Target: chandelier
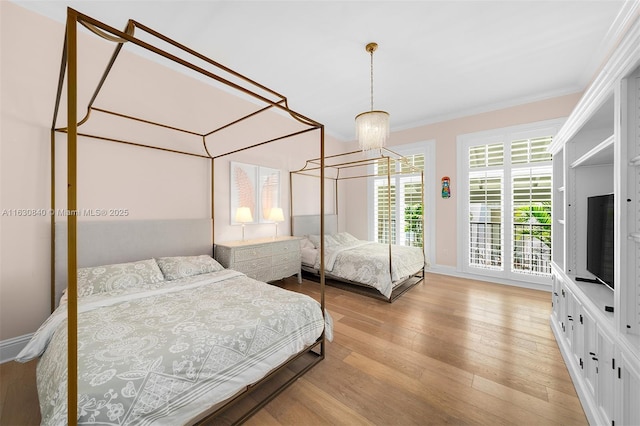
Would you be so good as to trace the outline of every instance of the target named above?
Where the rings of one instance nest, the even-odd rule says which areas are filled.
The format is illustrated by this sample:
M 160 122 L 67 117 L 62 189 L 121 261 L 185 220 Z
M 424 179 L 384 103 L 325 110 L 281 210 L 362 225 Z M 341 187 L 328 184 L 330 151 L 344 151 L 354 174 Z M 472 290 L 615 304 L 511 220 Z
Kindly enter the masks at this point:
M 355 118 L 356 126 L 356 137 L 360 147 L 363 151 L 382 148 L 389 137 L 389 113 L 382 111 L 373 109 L 373 53 L 378 47 L 377 43 L 372 42 L 366 45 L 365 50 L 370 53 L 371 60 L 370 71 L 370 87 L 371 109 L 372 110 L 358 114 Z

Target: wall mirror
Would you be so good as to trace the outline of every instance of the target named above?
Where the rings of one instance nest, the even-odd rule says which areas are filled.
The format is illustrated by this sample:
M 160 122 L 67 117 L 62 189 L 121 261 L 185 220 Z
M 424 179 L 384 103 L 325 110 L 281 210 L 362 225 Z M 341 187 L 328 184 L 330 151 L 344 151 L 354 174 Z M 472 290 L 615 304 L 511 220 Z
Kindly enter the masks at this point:
M 261 166 L 236 162 L 230 162 L 230 219 L 232 225 L 246 223 L 271 223 L 269 215 L 272 208 L 280 207 L 280 170 Z

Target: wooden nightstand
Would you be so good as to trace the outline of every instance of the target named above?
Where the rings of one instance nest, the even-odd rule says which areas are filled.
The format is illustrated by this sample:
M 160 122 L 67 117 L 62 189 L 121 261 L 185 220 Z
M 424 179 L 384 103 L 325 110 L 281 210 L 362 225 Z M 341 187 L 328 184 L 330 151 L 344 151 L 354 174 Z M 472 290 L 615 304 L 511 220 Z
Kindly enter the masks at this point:
M 297 274 L 298 278 L 298 283 L 302 283 L 301 266 L 300 237 L 284 237 L 258 239 L 241 241 L 233 241 L 216 244 L 214 252 L 215 259 L 223 266 L 243 273 L 252 278 L 266 282 L 278 280 Z

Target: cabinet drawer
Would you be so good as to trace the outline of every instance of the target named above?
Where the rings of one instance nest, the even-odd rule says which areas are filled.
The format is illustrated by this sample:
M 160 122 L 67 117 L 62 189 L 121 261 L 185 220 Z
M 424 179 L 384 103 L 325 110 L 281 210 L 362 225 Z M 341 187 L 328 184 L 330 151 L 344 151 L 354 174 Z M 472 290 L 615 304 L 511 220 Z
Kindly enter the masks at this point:
M 262 269 L 253 269 L 250 271 L 246 272 L 246 275 L 251 278 L 255 279 L 259 281 L 267 282 L 273 279 L 271 277 L 271 272 L 272 272 L 270 268 L 264 268 Z
M 264 257 L 262 258 L 255 258 L 239 262 L 237 261 L 233 264 L 232 268 L 243 273 L 247 274 L 252 271 L 258 269 L 269 269 L 271 266 L 271 257 Z
M 271 280 L 275 280 L 285 278 L 300 273 L 301 264 L 298 262 L 290 262 L 285 264 L 272 267 L 271 272 L 271 276 L 272 276 Z
M 290 252 L 288 253 L 273 255 L 272 260 L 272 265 L 277 266 L 289 263 L 296 263 L 294 262 L 301 263 L 300 252 Z
M 252 259 L 271 256 L 272 248 L 270 245 L 261 245 L 259 246 L 248 247 L 236 249 L 234 252 L 234 262 L 240 262 Z
M 272 245 L 272 254 L 276 255 L 277 254 L 281 254 L 295 252 L 299 252 L 300 243 L 297 239 L 292 241 L 284 241 L 276 243 Z

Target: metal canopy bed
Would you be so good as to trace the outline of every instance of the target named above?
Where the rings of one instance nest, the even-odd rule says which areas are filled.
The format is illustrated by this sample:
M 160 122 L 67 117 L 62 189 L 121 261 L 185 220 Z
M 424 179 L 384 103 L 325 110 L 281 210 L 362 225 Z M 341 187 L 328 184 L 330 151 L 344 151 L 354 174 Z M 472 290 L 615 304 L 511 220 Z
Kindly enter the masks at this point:
M 386 148 L 376 150 L 347 152 L 308 160 L 302 169 L 290 172 L 292 234 L 303 238 L 303 260 L 302 269 L 310 276 L 320 280 L 324 273 L 327 284 L 387 301 L 391 303 L 422 280 L 427 262 L 423 247 L 415 247 L 393 244 L 393 213 L 396 193 L 392 194 L 392 178 L 404 175 L 419 176 L 419 218 L 415 224 L 418 229 L 418 238 L 424 245 L 424 217 L 422 213 L 424 204 L 424 173 L 422 167 L 415 166 L 410 159 Z M 339 182 L 374 177 L 386 179 L 386 204 L 377 208 L 386 210 L 387 221 L 385 230 L 388 243 L 380 243 L 358 240 L 347 232 L 338 232 L 338 192 Z M 332 213 L 328 213 L 322 208 L 323 215 L 295 215 L 296 206 L 293 194 L 296 178 L 301 176 L 330 181 L 334 196 Z M 321 234 L 320 220 L 325 221 L 324 254 L 320 256 L 316 242 Z
M 210 385 L 199 385 L 197 398 L 177 397 L 162 402 L 148 395 L 160 388 L 188 387 L 186 377 L 169 384 L 169 373 L 184 370 L 190 380 L 195 373 L 219 382 L 236 380 L 230 371 L 221 370 L 222 378 L 212 373 L 220 364 L 213 349 L 194 374 L 196 359 L 185 356 L 174 358 L 173 366 L 163 364 L 162 355 L 145 365 L 140 359 L 137 369 L 155 369 L 156 379 L 163 382 L 147 392 L 146 401 L 140 401 L 143 388 L 137 386 L 140 372 L 82 371 L 79 367 L 88 343 L 80 338 L 79 328 L 86 328 L 81 318 L 110 318 L 109 313 L 120 309 L 125 313 L 130 310 L 115 305 L 87 316 L 87 302 L 80 299 L 80 271 L 109 263 L 157 260 L 165 280 L 169 279 L 158 257 L 204 255 L 206 264 L 211 266 L 215 229 L 214 167 L 218 158 L 286 139 L 295 142 L 295 136 L 318 131 L 320 176 L 324 177 L 324 125 L 291 110 L 285 97 L 133 20 L 120 31 L 69 7 L 51 135 L 51 210 L 56 213 L 56 134 L 66 134 L 67 192 L 66 221 L 56 221 L 56 214 L 51 215 L 51 297 L 52 319 L 64 306 L 56 307 L 62 286 L 66 286 L 66 309 L 60 332 L 66 342 L 66 362 L 54 371 L 66 378 L 66 390 L 58 383 L 55 390 L 67 413 L 78 413 L 78 418 L 66 415 L 68 424 L 103 421 L 107 413 L 112 424 L 120 424 L 125 417 L 140 424 L 196 424 L 212 422 L 241 423 L 325 357 L 325 336 L 331 332 L 330 321 L 325 310 L 324 275 L 320 274 L 320 300 L 252 280 L 230 270 L 218 270 L 214 264 L 212 274 L 234 275 L 228 281 L 240 280 L 243 291 L 238 291 L 234 303 L 243 298 L 247 288 L 267 300 L 285 293 L 286 301 L 264 306 L 266 311 L 285 310 L 291 317 L 309 311 L 321 317 L 322 329 L 310 332 L 305 345 L 291 339 L 287 354 L 264 355 L 254 363 L 272 362 L 258 376 L 234 384 L 223 400 L 208 401 Z M 196 220 L 116 220 L 98 221 L 78 220 L 78 140 L 87 143 L 91 140 L 121 144 L 201 159 L 207 162 L 210 175 L 211 218 Z M 136 53 L 156 58 L 249 101 L 246 113 L 229 119 L 226 105 L 218 105 L 208 114 L 194 112 L 196 125 L 172 122 L 170 113 L 163 116 L 168 122 L 145 115 L 145 108 L 134 116 L 130 92 L 109 96 L 103 93 L 112 86 L 113 74 L 135 75 L 136 70 L 125 67 L 122 50 L 129 47 Z M 81 100 L 79 90 L 82 79 L 79 43 L 96 39 L 107 46 L 106 65 L 92 93 Z M 233 144 L 233 129 L 244 123 L 259 125 L 270 118 L 258 118 L 274 111 L 291 122 L 285 134 L 269 135 L 267 125 L 258 140 Z M 106 373 L 123 378 L 127 386 L 92 395 L 86 384 L 110 379 Z M 142 298 L 140 304 L 170 306 L 165 298 L 202 300 L 198 294 L 164 293 L 151 303 Z M 197 339 L 212 330 L 194 329 L 189 342 L 219 348 L 223 344 L 203 343 Z M 142 349 L 111 342 L 128 357 L 141 356 Z M 139 404 L 133 408 L 109 403 L 117 396 L 134 398 Z M 186 276 L 183 286 L 196 288 L 205 279 L 198 276 Z M 214 300 L 206 323 L 215 322 L 216 310 L 225 307 Z M 172 319 L 170 312 L 161 312 L 158 318 L 144 320 L 156 324 Z M 141 129 L 139 134 L 121 135 L 124 121 L 129 127 Z M 187 407 L 188 419 L 169 411 L 180 406 Z M 175 346 L 188 337 L 186 330 L 170 348 L 172 352 L 185 350 Z M 218 277 L 225 284 L 207 291 L 218 293 L 234 287 Z M 79 106 L 87 98 L 86 116 L 78 120 Z M 324 204 L 324 179 L 320 179 L 320 204 Z M 165 282 L 153 282 L 154 291 L 167 292 L 173 289 L 157 288 Z M 79 24 L 89 30 L 81 41 L 78 32 Z M 114 325 L 105 320 L 110 334 L 118 335 Z M 313 303 L 305 308 L 299 297 L 310 298 Z M 207 342 L 228 338 L 211 334 Z M 282 328 L 296 327 L 282 319 Z M 65 112 L 60 106 L 66 102 L 66 118 L 59 118 Z M 240 311 L 248 308 L 242 305 L 231 308 Z M 103 355 L 115 349 L 99 349 Z M 142 267 L 155 268 L 148 262 Z M 138 302 L 127 301 L 127 307 Z M 321 218 L 320 229 L 325 229 Z

